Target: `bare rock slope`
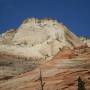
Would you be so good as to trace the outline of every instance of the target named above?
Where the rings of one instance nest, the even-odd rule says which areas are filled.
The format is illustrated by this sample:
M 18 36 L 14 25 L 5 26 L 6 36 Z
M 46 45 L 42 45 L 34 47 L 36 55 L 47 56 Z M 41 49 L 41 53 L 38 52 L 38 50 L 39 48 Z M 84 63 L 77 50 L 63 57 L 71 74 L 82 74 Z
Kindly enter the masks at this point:
M 85 86 L 86 90 L 90 90 L 90 55 L 89 40 L 87 44 L 87 42 L 82 40 L 74 34 L 64 25 L 55 20 L 49 19 L 39 19 L 32 18 L 25 20 L 18 29 L 8 31 L 0 35 L 0 90 L 37 90 L 41 89 L 40 82 L 40 69 L 41 67 L 43 82 L 45 82 L 44 90 L 77 90 L 77 80 L 79 76 L 85 81 Z
M 31 18 L 26 20 L 21 24 L 21 26 L 15 31 L 16 30 L 12 30 L 8 32 L 4 33 L 4 34 L 2 38 L 1 42 L 5 42 L 4 43 L 3 45 L 0 45 L 0 50 L 1 52 L 5 52 L 10 54 L 20 56 L 21 54 L 21 57 L 26 57 L 30 58 L 31 57 L 41 59 L 50 59 L 54 57 L 59 51 L 61 51 L 62 48 L 66 46 L 67 47 L 71 48 L 71 49 L 83 46 L 85 44 L 74 34 L 64 25 L 55 20 L 47 19 L 39 19 Z
M 54 59 L 39 66 L 39 67 L 32 71 L 24 73 L 25 74 L 18 75 L 12 79 L 8 80 L 3 83 L 3 81 L 0 85 L 0 89 L 3 90 L 39 90 L 37 89 L 41 90 L 40 77 L 40 68 L 41 70 L 42 77 L 43 81 L 43 84 L 45 81 L 44 90 L 78 90 L 78 77 L 80 76 L 83 81 L 84 81 L 86 90 L 90 90 L 90 58 L 89 60 L 90 56 L 90 48 L 86 48 L 86 52 L 82 53 L 78 53 L 78 56 L 75 57 L 71 59 L 65 59 L 61 58 L 60 54 L 56 55 Z

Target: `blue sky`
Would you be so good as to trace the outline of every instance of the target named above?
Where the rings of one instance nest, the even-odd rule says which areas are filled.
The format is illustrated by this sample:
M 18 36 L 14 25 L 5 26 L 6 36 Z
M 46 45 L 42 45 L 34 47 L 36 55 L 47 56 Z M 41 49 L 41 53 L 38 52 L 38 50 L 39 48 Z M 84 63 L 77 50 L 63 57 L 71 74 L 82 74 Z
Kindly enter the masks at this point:
M 65 24 L 66 26 L 70 28 L 70 30 L 78 35 L 82 35 L 85 36 L 90 37 L 90 0 L 0 0 L 0 33 L 4 32 L 9 29 L 12 28 L 16 28 L 21 24 L 23 20 L 29 17 L 33 17 L 40 18 L 49 17 L 55 19 L 56 19 L 61 22 Z

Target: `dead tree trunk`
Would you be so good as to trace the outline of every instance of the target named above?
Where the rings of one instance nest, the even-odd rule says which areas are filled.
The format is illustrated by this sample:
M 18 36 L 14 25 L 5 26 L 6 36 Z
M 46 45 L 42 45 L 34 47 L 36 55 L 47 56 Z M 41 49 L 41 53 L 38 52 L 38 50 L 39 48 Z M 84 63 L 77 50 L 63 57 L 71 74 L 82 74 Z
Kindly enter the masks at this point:
M 41 90 L 44 90 L 45 81 L 44 83 L 43 81 L 41 69 L 40 67 L 40 77 L 39 78 L 40 82 Z

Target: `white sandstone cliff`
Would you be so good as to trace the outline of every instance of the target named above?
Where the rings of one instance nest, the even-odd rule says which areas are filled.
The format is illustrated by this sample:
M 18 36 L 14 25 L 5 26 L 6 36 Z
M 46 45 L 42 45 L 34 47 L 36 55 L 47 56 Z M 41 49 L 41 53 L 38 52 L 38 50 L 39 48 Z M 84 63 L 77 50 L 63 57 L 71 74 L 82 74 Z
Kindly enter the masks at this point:
M 17 55 L 21 55 L 27 57 L 39 58 L 46 59 L 50 59 L 56 55 L 64 46 L 68 47 L 72 49 L 75 47 L 79 47 L 84 45 L 84 43 L 78 38 L 80 37 L 78 37 L 70 31 L 69 32 L 68 28 L 64 25 L 55 20 L 47 19 L 39 19 L 32 18 L 25 20 L 17 30 L 12 36 L 12 39 L 10 36 L 10 39 L 9 39 L 12 44 L 13 45 L 9 44 L 11 45 L 3 44 L 5 45 L 0 45 L 0 51 L 2 51 L 12 54 Z M 7 40 L 6 38 L 5 40 Z

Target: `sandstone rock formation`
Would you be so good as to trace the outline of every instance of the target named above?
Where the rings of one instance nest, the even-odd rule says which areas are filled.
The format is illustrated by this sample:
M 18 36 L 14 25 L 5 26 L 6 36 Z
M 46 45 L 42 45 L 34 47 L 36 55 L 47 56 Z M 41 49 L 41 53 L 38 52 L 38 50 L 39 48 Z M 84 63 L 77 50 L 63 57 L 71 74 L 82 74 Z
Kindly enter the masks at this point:
M 40 68 L 42 72 L 43 83 L 44 81 L 45 83 L 44 90 L 77 90 L 77 80 L 79 76 L 85 81 L 85 86 L 86 90 L 90 90 L 90 47 L 89 49 L 90 43 L 88 38 L 88 40 L 80 38 L 74 34 L 64 25 L 55 20 L 49 19 L 41 19 L 29 18 L 31 19 L 26 19 L 21 25 L 20 27 L 16 29 L 17 30 L 12 29 L 0 35 L 0 90 L 38 90 L 41 88 L 40 85 Z
M 86 44 L 87 44 L 88 47 L 90 47 L 90 39 L 89 39 L 86 37 L 80 37 L 80 41 L 81 40 Z
M 23 73 L 20 75 L 15 76 L 14 78 L 7 81 L 7 79 L 5 82 L 1 82 L 0 85 L 0 89 L 3 90 L 36 90 L 41 89 L 40 84 L 39 78 L 40 74 L 40 70 L 41 68 L 42 73 L 43 82 L 45 82 L 44 90 L 77 90 L 78 86 L 77 87 L 78 82 L 77 80 L 79 76 L 80 76 L 83 81 L 85 82 L 85 86 L 86 90 L 90 90 L 90 58 L 89 60 L 90 56 L 90 48 L 87 48 L 87 50 L 86 54 L 85 53 L 81 54 L 82 56 L 82 58 L 80 58 L 80 54 L 78 52 L 78 56 L 75 58 L 70 59 L 66 59 L 58 58 L 60 57 L 59 55 L 61 54 L 59 54 L 52 60 L 41 65 L 34 70 L 29 72 Z M 87 55 L 85 58 L 84 54 L 85 55 Z
M 3 38 L 2 36 L 2 41 L 4 44 L 5 45 L 0 45 L 0 51 L 4 51 L 4 52 L 16 55 L 18 55 L 18 54 L 23 56 L 36 58 L 43 59 L 50 59 L 56 55 L 60 50 L 62 50 L 63 46 L 64 48 L 65 46 L 70 48 L 71 49 L 78 47 L 80 47 L 84 45 L 84 43 L 74 34 L 64 25 L 55 20 L 49 19 L 39 19 L 32 18 L 25 20 L 17 30 L 15 30 L 7 31 L 6 33 L 2 34 Z M 27 53 L 28 51 L 28 55 Z
M 9 29 L 11 30 L 4 32 L 6 33 L 1 34 L 0 40 L 0 44 L 12 44 L 12 40 L 17 30 L 13 29 Z

